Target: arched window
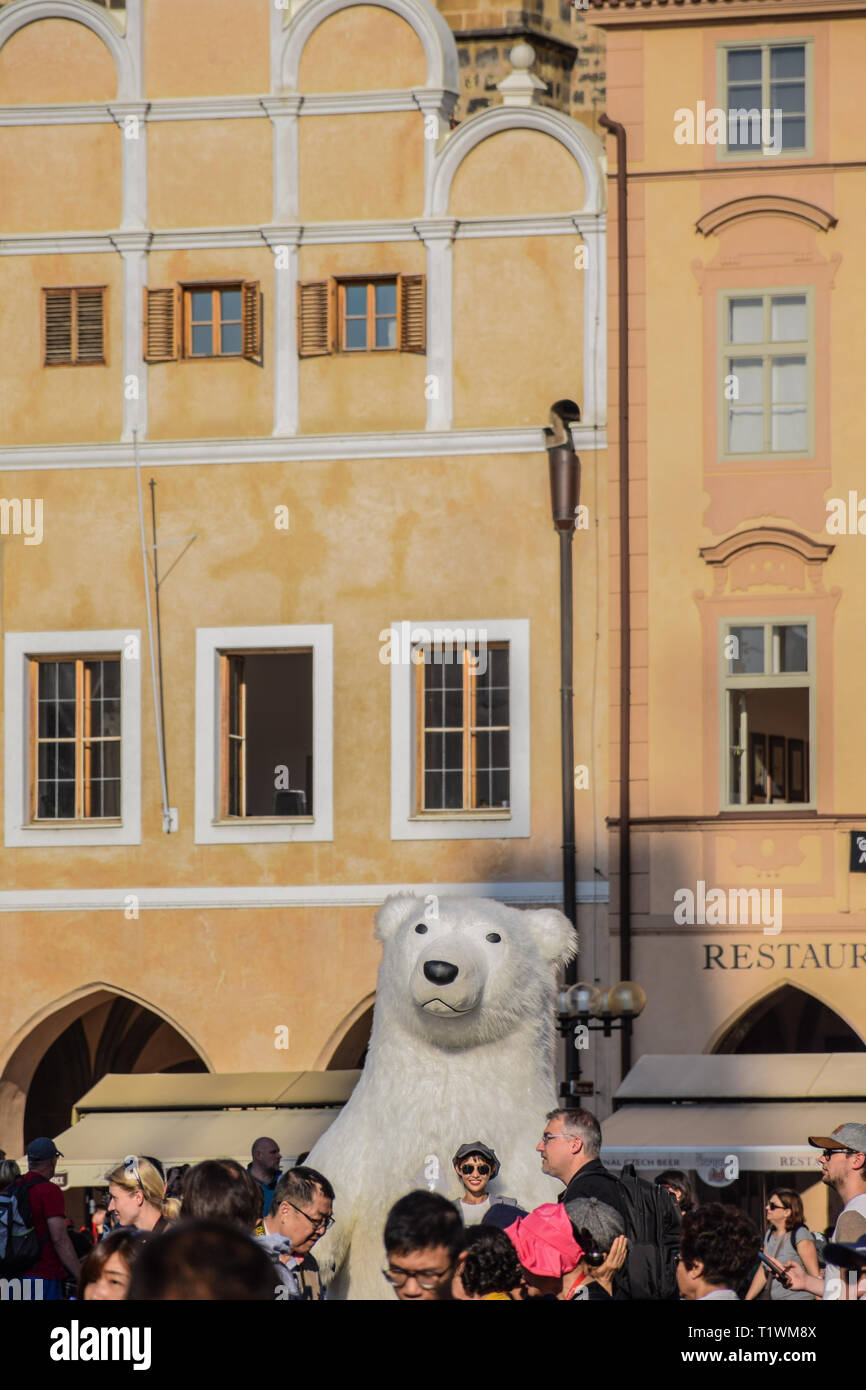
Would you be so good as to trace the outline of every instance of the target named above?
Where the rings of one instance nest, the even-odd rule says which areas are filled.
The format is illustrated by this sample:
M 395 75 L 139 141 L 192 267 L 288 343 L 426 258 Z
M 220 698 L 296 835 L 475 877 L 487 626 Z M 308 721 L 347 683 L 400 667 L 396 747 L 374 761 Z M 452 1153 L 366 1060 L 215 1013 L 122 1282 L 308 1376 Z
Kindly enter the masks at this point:
M 866 1042 L 835 1012 L 812 995 L 789 984 L 784 984 L 759 1000 L 736 1021 L 714 1049 L 718 1053 L 766 1054 L 771 1053 L 816 1053 L 866 1051 Z

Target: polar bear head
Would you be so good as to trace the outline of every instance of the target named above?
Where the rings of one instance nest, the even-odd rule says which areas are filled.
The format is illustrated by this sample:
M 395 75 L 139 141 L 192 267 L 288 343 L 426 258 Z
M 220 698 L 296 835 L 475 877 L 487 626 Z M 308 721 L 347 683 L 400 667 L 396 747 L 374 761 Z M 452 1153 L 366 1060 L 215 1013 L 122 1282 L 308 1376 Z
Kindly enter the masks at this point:
M 385 943 L 378 981 L 377 1012 L 384 1007 L 390 1020 L 399 1021 L 407 1031 L 441 1047 L 463 1049 L 503 1038 L 528 1020 L 549 1026 L 554 968 L 572 958 L 576 951 L 575 934 L 567 918 L 556 909 L 518 910 L 493 900 L 399 894 L 388 899 L 376 915 L 376 935 Z

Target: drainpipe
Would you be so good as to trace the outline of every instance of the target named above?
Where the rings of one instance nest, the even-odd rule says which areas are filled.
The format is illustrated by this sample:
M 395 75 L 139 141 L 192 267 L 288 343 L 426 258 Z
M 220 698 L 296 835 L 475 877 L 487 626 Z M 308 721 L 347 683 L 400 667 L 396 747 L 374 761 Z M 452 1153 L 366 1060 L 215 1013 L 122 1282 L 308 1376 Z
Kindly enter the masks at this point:
M 617 241 L 619 359 L 618 363 L 620 603 L 620 712 L 619 871 L 620 903 L 619 908 L 620 980 L 631 979 L 631 854 L 630 831 L 630 536 L 629 513 L 629 331 L 627 164 L 626 131 L 623 125 L 602 114 L 598 123 L 615 137 L 617 152 Z M 621 1074 L 624 1079 L 631 1067 L 631 1020 L 624 1020 L 621 1036 Z

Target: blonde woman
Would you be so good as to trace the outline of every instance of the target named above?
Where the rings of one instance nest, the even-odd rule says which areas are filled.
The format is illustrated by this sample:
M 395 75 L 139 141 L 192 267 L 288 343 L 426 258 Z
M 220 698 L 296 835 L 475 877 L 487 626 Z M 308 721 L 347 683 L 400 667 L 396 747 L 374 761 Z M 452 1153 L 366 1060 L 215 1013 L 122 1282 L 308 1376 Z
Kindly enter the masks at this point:
M 105 1174 L 109 1194 L 108 1211 L 116 1214 L 118 1226 L 160 1234 L 179 1213 L 179 1201 L 165 1197 L 165 1183 L 159 1171 L 151 1161 L 141 1155 L 129 1155 L 119 1165 Z

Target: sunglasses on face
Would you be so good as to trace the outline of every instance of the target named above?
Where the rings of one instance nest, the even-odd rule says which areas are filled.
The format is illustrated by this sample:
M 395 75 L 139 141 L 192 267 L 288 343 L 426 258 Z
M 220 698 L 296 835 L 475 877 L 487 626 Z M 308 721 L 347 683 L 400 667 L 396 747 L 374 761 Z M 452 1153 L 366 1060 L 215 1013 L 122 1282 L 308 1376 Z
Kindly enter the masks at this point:
M 775 1211 L 776 1210 L 784 1211 L 789 1210 L 782 1204 L 768 1202 L 766 1205 L 766 1209 Z
M 836 1154 L 844 1154 L 847 1156 L 851 1155 L 854 1151 L 846 1148 L 825 1149 L 821 1152 L 821 1157 L 826 1160 L 831 1158 Z
M 489 1165 L 485 1163 L 480 1163 L 476 1165 L 472 1163 L 463 1163 L 460 1167 L 461 1174 L 468 1175 L 477 1172 L 480 1176 L 485 1176 L 489 1174 L 491 1170 Z

